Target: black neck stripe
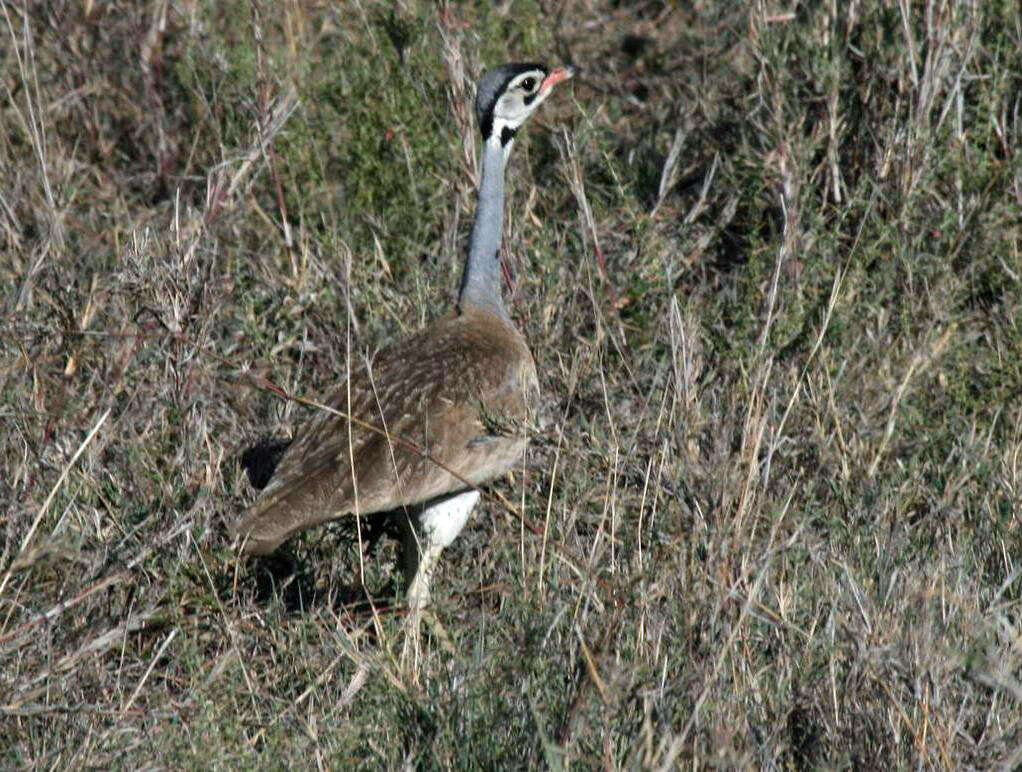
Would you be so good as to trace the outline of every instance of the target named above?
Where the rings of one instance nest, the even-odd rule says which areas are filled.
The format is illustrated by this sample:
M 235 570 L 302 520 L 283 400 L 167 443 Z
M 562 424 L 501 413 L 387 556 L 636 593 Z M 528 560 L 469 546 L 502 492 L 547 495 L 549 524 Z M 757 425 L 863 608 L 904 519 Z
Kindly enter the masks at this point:
M 506 146 L 515 136 L 517 129 L 508 126 L 504 126 L 501 131 L 500 139 L 502 147 Z

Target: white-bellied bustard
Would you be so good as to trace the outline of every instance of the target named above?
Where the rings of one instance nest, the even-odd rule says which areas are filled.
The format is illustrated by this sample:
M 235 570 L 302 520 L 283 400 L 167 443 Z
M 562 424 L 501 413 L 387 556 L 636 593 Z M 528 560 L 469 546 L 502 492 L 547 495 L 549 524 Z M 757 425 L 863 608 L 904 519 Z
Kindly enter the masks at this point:
M 403 511 L 408 514 L 405 540 L 407 593 L 415 633 L 422 609 L 429 603 L 431 574 L 443 549 L 455 539 L 481 495 L 477 487 L 507 472 L 521 458 L 527 441 L 522 427 L 536 405 L 539 393 L 535 364 L 525 340 L 510 319 L 501 294 L 500 254 L 504 198 L 504 171 L 516 132 L 560 82 L 574 75 L 571 68 L 549 69 L 541 64 L 506 64 L 486 73 L 478 83 L 474 108 L 483 140 L 477 208 L 455 314 L 381 350 L 368 367 L 359 368 L 325 401 L 328 407 L 298 431 L 262 493 L 233 529 L 248 554 L 268 554 L 296 531 L 348 515 Z

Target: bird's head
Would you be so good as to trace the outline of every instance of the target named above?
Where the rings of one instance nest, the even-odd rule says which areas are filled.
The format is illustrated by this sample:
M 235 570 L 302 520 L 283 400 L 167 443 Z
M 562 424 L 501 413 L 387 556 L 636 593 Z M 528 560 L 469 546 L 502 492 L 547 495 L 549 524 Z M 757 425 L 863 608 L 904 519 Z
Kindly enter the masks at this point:
M 503 65 L 485 73 L 478 83 L 475 104 L 476 117 L 485 142 L 495 138 L 505 147 L 509 144 L 517 130 L 549 95 L 555 85 L 575 75 L 575 69 L 571 67 L 560 67 L 550 70 L 545 65 L 533 63 L 513 63 Z

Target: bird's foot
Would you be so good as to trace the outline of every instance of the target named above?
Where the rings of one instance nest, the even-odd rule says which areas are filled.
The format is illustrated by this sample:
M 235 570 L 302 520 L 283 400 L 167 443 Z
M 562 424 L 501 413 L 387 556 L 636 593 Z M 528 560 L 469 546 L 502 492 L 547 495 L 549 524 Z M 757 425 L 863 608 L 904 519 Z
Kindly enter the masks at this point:
M 431 609 L 413 606 L 410 610 L 409 614 L 405 621 L 404 640 L 401 657 L 401 663 L 403 668 L 412 674 L 413 680 L 417 681 L 418 667 L 422 657 L 422 624 L 424 620 L 433 638 L 447 654 L 452 656 L 457 653 L 450 637 L 437 616 Z

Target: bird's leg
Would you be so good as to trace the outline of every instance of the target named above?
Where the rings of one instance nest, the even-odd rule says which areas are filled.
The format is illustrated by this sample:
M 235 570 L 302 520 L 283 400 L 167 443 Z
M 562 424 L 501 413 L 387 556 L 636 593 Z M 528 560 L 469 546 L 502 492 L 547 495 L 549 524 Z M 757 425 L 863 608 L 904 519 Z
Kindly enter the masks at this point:
M 409 611 L 405 624 L 405 637 L 402 655 L 402 662 L 417 662 L 419 657 L 420 627 L 423 616 L 433 617 L 426 609 L 430 601 L 430 582 L 433 570 L 443 549 L 441 545 L 429 542 L 429 534 L 418 532 L 411 522 L 409 517 L 402 515 L 403 549 L 404 570 L 407 589 L 406 595 Z
M 405 660 L 412 654 L 418 660 L 421 622 L 423 618 L 447 652 L 454 653 L 449 637 L 432 610 L 428 608 L 431 596 L 430 589 L 432 575 L 444 547 L 435 543 L 424 544 L 419 557 L 417 569 L 408 587 L 407 598 L 409 609 L 405 642 Z M 416 549 L 416 545 L 412 544 L 412 549 Z
M 404 658 L 418 654 L 419 633 L 421 620 L 425 617 L 442 646 L 449 651 L 454 652 L 448 636 L 433 613 L 427 610 L 431 597 L 431 579 L 443 549 L 451 543 L 464 526 L 479 497 L 479 492 L 473 490 L 446 497 L 425 506 L 415 519 L 414 526 L 411 518 L 405 514 L 400 516 L 403 531 L 405 576 L 407 584 L 407 599 L 410 611 L 407 623 Z
M 406 621 L 405 639 L 402 658 L 406 661 L 418 661 L 421 623 L 424 619 L 444 649 L 450 653 L 454 651 L 448 635 L 433 612 L 428 607 L 430 603 L 432 576 L 445 545 L 432 540 L 433 529 L 416 530 L 406 519 L 404 547 L 404 563 L 407 588 L 406 596 L 409 608 L 409 615 Z
M 409 607 L 413 610 L 423 610 L 430 604 L 431 596 L 430 586 L 433 574 L 444 546 L 432 542 L 422 543 L 425 539 L 424 535 L 411 544 L 406 544 L 406 551 L 411 552 L 415 555 L 413 559 L 415 564 L 410 575 L 407 566 L 408 561 L 406 557 L 406 578 L 408 585 L 406 596 Z

